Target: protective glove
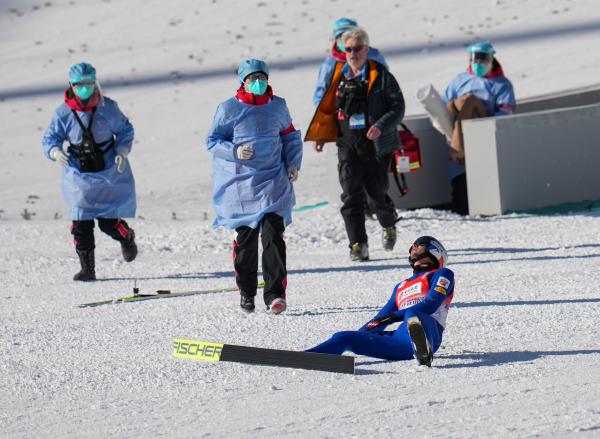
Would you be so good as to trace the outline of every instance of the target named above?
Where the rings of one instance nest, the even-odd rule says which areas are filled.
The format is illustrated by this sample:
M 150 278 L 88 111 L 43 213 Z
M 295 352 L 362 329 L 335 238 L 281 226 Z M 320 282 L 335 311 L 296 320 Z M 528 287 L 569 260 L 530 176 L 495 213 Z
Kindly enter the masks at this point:
M 391 315 L 385 316 L 378 319 L 375 319 L 371 321 L 366 325 L 365 329 L 368 331 L 380 326 L 384 325 L 388 325 L 398 321 L 393 314 Z
M 298 179 L 299 173 L 296 167 L 297 166 L 291 165 L 288 169 L 288 175 L 290 182 L 294 182 Z
M 122 173 L 125 171 L 126 163 L 128 152 L 128 150 L 124 148 L 117 150 L 117 154 L 115 157 L 115 163 L 117 167 L 117 171 L 118 173 Z
M 250 145 L 242 145 L 237 148 L 235 154 L 238 160 L 246 160 L 251 159 L 254 155 L 254 148 Z
M 69 156 L 68 152 L 64 152 L 61 148 L 56 147 L 52 149 L 49 156 L 61 165 L 64 166 L 68 165 Z

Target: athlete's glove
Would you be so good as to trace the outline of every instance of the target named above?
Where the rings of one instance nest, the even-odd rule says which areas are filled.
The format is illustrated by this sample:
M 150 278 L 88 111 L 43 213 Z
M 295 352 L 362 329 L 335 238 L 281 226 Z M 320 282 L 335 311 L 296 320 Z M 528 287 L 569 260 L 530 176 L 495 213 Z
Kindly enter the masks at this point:
M 246 160 L 251 159 L 254 155 L 254 148 L 250 145 L 242 145 L 237 148 L 235 153 L 238 160 Z
M 378 319 L 375 319 L 371 321 L 365 326 L 365 330 L 369 331 L 380 326 L 387 325 L 391 324 L 399 320 L 392 314 L 391 315 L 385 316 Z
M 298 178 L 299 173 L 296 167 L 296 166 L 291 165 L 288 169 L 288 176 L 291 183 L 295 182 Z
M 61 148 L 56 147 L 51 150 L 50 155 L 51 158 L 61 165 L 64 166 L 68 165 L 69 155 L 68 153 L 63 151 L 62 148 Z
M 117 167 L 117 172 L 122 174 L 125 170 L 126 163 L 128 152 L 127 148 L 123 148 L 118 150 L 117 154 L 115 157 L 115 163 Z

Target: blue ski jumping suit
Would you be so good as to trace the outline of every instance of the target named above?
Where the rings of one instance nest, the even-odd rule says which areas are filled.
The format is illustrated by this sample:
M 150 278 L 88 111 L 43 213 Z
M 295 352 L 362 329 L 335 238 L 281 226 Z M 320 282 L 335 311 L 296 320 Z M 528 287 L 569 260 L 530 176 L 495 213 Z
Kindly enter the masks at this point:
M 410 317 L 417 316 L 421 322 L 433 352 L 437 351 L 441 343 L 447 315 L 454 292 L 454 273 L 445 267 L 427 272 L 417 273 L 395 286 L 389 301 L 385 305 L 370 322 L 388 316 L 393 316 L 395 321 L 402 321 L 397 329 L 389 331 L 384 330 L 387 325 L 381 325 L 370 330 L 366 329 L 369 322 L 357 331 L 344 331 L 335 333 L 330 339 L 317 346 L 307 350 L 307 352 L 327 353 L 340 355 L 346 351 L 350 351 L 356 354 L 389 360 L 406 360 L 414 358 L 414 349 L 408 331 L 406 323 Z

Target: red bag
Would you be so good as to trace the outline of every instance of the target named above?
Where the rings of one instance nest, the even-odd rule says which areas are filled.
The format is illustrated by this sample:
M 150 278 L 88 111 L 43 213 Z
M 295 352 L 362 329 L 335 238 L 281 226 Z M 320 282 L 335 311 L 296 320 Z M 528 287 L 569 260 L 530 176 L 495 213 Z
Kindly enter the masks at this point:
M 398 173 L 405 173 L 414 172 L 420 169 L 422 165 L 419 140 L 408 128 L 405 124 L 401 124 L 403 130 L 399 131 L 399 135 L 401 142 L 401 148 L 394 153 L 393 166 L 394 164 Z

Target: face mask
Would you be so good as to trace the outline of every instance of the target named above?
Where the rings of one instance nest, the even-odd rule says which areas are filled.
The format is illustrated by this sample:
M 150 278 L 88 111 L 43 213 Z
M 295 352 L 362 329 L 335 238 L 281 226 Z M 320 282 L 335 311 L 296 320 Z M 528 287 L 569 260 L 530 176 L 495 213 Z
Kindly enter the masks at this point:
M 336 42 L 338 48 L 341 52 L 345 52 L 345 46 L 344 42 L 340 39 Z
M 475 75 L 479 77 L 483 77 L 487 74 L 489 70 L 489 64 L 471 63 L 471 66 L 473 71 Z
M 94 85 L 86 85 L 82 86 L 79 86 L 73 89 L 75 93 L 80 99 L 85 100 L 91 97 L 93 93 L 95 88 Z
M 267 81 L 265 80 L 256 79 L 248 84 L 247 86 L 247 90 L 251 93 L 255 94 L 256 95 L 260 95 L 264 94 L 267 88 Z

